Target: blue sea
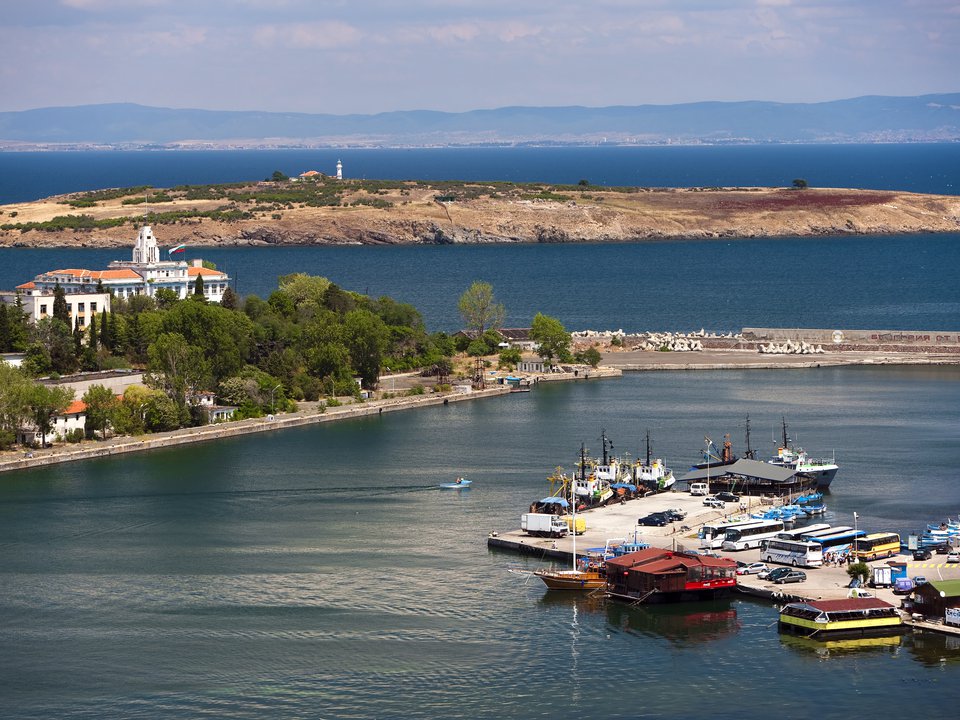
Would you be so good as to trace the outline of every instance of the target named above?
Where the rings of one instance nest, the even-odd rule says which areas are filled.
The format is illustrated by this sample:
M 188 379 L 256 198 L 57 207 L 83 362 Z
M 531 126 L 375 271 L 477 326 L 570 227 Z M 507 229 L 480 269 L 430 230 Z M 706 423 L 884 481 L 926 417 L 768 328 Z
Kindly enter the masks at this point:
M 748 598 L 644 608 L 549 592 L 508 569 L 536 569 L 542 562 L 486 549 L 487 532 L 515 528 L 528 503 L 547 492 L 546 475 L 570 464 L 581 442 L 598 451 L 601 429 L 634 457 L 648 428 L 657 454 L 679 471 L 697 459 L 704 434 L 741 443 L 743 417 L 750 414 L 755 447 L 770 448 L 784 414 L 800 444 L 815 453 L 834 454 L 841 468 L 827 498 L 828 521 L 904 532 L 960 512 L 955 466 L 960 433 L 960 368 L 928 366 L 636 373 L 615 380 L 545 384 L 525 394 L 5 474 L 0 490 L 0 717 L 21 718 L 629 718 L 746 718 L 950 717 L 960 701 L 960 642 L 954 637 L 918 632 L 888 643 L 825 644 L 777 635 L 775 607 Z M 346 288 L 414 303 L 432 329 L 457 329 L 456 299 L 474 278 L 491 281 L 514 326 L 527 324 L 537 310 L 558 317 L 570 328 L 737 330 L 743 326 L 960 330 L 960 234 L 871 237 L 491 247 L 189 248 L 232 273 L 241 292 L 268 295 L 280 274 L 302 271 L 329 276 Z M 960 145 L 863 147 L 619 148 L 283 152 L 0 154 L 0 193 L 9 201 L 113 185 L 225 182 L 345 165 L 348 176 L 491 179 L 650 185 L 784 185 L 801 176 L 814 185 L 873 187 L 957 194 Z M 119 251 L 0 249 L 0 287 L 9 287 L 53 267 L 104 267 Z M 435 487 L 461 474 L 475 481 L 470 491 L 447 493 Z M 910 572 L 956 577 L 954 569 L 914 569 Z
M 230 248 L 188 248 L 190 254 L 211 260 L 232 276 L 238 293 L 269 296 L 281 275 L 300 271 L 323 275 L 346 288 L 375 296 L 387 295 L 419 307 L 430 330 L 458 330 L 457 297 L 476 279 L 491 282 L 512 326 L 527 326 L 537 311 L 556 316 L 572 329 L 676 330 L 729 332 L 755 326 L 940 330 L 960 330 L 960 287 L 954 271 L 960 264 L 960 233 L 935 235 L 827 237 L 580 245 Z M 0 202 L 34 199 L 56 193 L 119 186 L 225 182 L 264 178 L 277 169 L 291 175 L 311 168 L 332 173 L 337 159 L 343 159 L 347 176 L 372 178 L 473 179 L 575 183 L 582 178 L 596 184 L 662 186 L 788 185 L 799 176 L 815 186 L 854 187 L 954 194 L 960 190 L 960 144 L 928 145 L 513 148 L 394 150 L 0 153 Z M 57 249 L 53 250 L 0 249 L 0 288 L 11 288 L 45 270 L 67 267 L 99 268 L 128 253 L 116 250 Z M 163 227 L 155 230 L 163 243 Z

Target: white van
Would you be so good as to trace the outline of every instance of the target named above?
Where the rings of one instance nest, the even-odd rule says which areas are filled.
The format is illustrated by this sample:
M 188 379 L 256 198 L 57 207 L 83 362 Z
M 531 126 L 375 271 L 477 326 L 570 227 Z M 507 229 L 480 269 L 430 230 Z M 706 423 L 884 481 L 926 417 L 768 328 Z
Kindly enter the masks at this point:
M 709 485 L 706 483 L 691 483 L 689 487 L 690 494 L 693 496 L 704 496 L 708 494 L 709 490 Z

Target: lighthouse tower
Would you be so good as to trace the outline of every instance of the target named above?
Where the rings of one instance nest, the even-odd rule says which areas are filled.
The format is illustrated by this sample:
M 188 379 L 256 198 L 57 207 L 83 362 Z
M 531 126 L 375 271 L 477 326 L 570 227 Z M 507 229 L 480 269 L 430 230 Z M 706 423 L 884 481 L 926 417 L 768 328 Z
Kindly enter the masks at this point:
M 342 172 L 342 162 L 338 159 L 336 166 L 336 176 L 338 180 L 342 180 L 343 179 Z

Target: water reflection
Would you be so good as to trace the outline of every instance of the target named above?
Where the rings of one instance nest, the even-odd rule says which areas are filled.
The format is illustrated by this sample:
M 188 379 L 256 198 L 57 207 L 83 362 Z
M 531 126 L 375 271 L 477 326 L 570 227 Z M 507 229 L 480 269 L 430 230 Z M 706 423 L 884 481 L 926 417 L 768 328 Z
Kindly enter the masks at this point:
M 929 632 L 917 631 L 911 637 L 911 641 L 908 646 L 910 653 L 916 661 L 928 667 L 932 667 L 950 664 L 955 665 L 960 663 L 960 636 Z
M 902 635 L 897 635 L 885 637 L 821 640 L 788 634 L 780 634 L 780 641 L 783 646 L 802 654 L 811 654 L 823 659 L 846 657 L 863 653 L 878 653 L 896 657 L 904 641 Z
M 679 647 L 684 647 L 712 641 L 735 634 L 740 627 L 734 602 L 730 600 L 690 603 L 675 603 L 636 606 L 606 599 L 601 593 L 574 593 L 546 592 L 537 602 L 542 608 L 568 607 L 580 613 L 604 614 L 609 628 L 615 631 L 635 635 L 665 639 Z

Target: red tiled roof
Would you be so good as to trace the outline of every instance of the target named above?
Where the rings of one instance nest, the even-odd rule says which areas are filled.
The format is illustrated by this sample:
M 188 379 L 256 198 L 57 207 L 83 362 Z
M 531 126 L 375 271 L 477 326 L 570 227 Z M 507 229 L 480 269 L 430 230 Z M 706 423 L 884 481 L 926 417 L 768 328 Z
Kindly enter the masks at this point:
M 76 414 L 85 412 L 87 408 L 87 404 L 81 400 L 73 400 L 68 407 L 61 413 L 64 415 Z
M 36 289 L 36 284 L 32 281 L 30 281 L 16 286 L 16 289 Z
M 80 279 L 140 279 L 141 276 L 130 268 L 109 270 L 91 271 L 83 269 L 61 269 L 48 272 L 46 275 L 57 275 L 68 276 Z
M 736 562 L 732 559 L 677 552 L 665 549 L 651 547 L 606 561 L 608 565 L 624 569 L 639 568 L 644 571 L 661 572 L 666 569 L 682 566 L 687 567 L 699 566 L 729 568 L 736 567 Z
M 188 267 L 188 276 L 195 277 L 199 275 L 209 277 L 226 277 L 225 273 L 215 270 L 203 267 L 192 267 Z

